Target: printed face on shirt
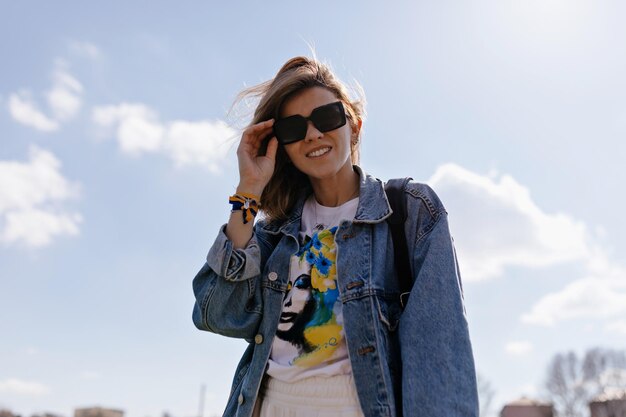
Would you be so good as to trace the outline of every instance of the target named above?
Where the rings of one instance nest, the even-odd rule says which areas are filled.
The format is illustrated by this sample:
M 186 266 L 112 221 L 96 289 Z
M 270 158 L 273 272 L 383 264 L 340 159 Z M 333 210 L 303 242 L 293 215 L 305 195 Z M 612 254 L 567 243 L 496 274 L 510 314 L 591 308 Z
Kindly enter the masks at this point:
M 311 277 L 307 274 L 301 274 L 292 285 L 290 281 L 287 296 L 285 300 L 278 328 L 282 332 L 287 332 L 297 324 L 301 324 L 302 320 L 304 325 L 311 318 L 304 315 L 306 304 L 314 301 L 311 296 Z
M 336 321 L 336 312 L 338 297 L 338 290 L 336 284 L 336 276 L 334 238 L 336 227 L 315 233 L 303 246 L 298 254 L 292 258 L 290 271 L 296 278 L 290 280 L 276 336 L 292 345 L 294 358 L 292 365 L 315 366 L 332 355 L 342 337 L 342 326 Z
M 314 347 L 305 341 L 304 332 L 308 323 L 310 323 L 317 308 L 317 299 L 312 295 L 311 282 L 311 277 L 308 270 L 305 265 L 301 265 L 296 258 L 292 259 L 291 270 L 293 272 L 300 273 L 295 280 L 289 283 L 287 295 L 283 304 L 283 308 L 276 333 L 277 337 L 291 344 L 299 352 L 310 352 Z

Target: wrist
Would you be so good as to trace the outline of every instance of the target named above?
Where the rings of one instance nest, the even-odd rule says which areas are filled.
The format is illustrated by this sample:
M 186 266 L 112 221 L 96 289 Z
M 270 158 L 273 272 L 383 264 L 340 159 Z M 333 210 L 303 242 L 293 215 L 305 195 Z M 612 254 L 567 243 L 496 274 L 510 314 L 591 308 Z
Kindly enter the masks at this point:
M 241 183 L 237 186 L 236 191 L 236 193 L 243 193 L 252 194 L 257 196 L 260 198 L 264 188 L 257 185 L 248 184 L 242 183 Z
M 247 191 L 243 191 L 238 188 L 237 193 L 229 197 L 229 202 L 232 206 L 232 212 L 241 211 L 243 219 L 243 223 L 253 222 L 256 215 L 257 215 L 260 205 L 260 196 Z

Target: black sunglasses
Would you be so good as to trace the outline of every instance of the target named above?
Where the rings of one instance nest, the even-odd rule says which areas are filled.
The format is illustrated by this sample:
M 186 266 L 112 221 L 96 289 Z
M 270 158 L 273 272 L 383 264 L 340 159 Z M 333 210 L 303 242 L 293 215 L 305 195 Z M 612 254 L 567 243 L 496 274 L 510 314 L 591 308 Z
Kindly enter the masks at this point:
M 300 115 L 295 115 L 276 120 L 273 126 L 273 133 L 276 137 L 279 143 L 284 145 L 289 144 L 305 139 L 308 126 L 309 119 L 320 132 L 327 132 L 339 128 L 346 124 L 346 116 L 342 101 L 332 103 L 321 106 L 314 109 L 309 117 L 305 117 Z

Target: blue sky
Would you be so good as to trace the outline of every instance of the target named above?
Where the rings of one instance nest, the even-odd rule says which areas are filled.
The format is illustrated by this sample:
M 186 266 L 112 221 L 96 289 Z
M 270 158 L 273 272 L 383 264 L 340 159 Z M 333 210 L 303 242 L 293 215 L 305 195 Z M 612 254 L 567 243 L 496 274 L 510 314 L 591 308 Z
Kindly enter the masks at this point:
M 227 118 L 227 110 L 240 89 L 271 78 L 289 57 L 310 54 L 309 43 L 346 83 L 360 82 L 367 97 L 361 164 L 365 171 L 382 179 L 407 175 L 433 186 L 446 206 L 459 257 L 477 369 L 496 391 L 491 411 L 523 395 L 541 398 L 546 365 L 554 353 L 600 346 L 626 349 L 626 224 L 623 220 L 626 146 L 626 93 L 625 6 L 619 1 L 509 0 L 461 2 L 360 2 L 358 7 L 325 1 L 298 7 L 292 3 L 124 2 L 1 2 L 0 49 L 3 59 L 0 86 L 0 405 L 24 415 L 48 411 L 71 417 L 74 408 L 95 405 L 123 409 L 128 417 L 156 417 L 166 410 L 176 417 L 196 416 L 201 383 L 207 386 L 206 415 L 218 415 L 225 405 L 234 369 L 246 343 L 197 331 L 191 321 L 192 281 L 229 210 L 227 199 L 238 183 L 236 156 L 237 127 L 246 124 L 245 108 Z

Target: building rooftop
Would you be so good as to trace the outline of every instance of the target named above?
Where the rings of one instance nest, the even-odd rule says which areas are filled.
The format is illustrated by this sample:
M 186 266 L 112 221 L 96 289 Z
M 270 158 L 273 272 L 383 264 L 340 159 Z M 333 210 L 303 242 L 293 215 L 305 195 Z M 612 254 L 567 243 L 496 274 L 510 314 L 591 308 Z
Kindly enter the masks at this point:
M 528 398 L 529 397 L 522 396 L 522 397 L 516 400 L 510 402 L 505 405 L 510 406 L 553 406 L 551 405 L 553 404 L 540 401 L 540 400 Z
M 620 388 L 611 388 L 609 389 L 605 389 L 604 392 L 593 398 L 590 402 L 601 402 L 613 400 L 622 400 L 620 399 L 626 400 L 626 389 Z

